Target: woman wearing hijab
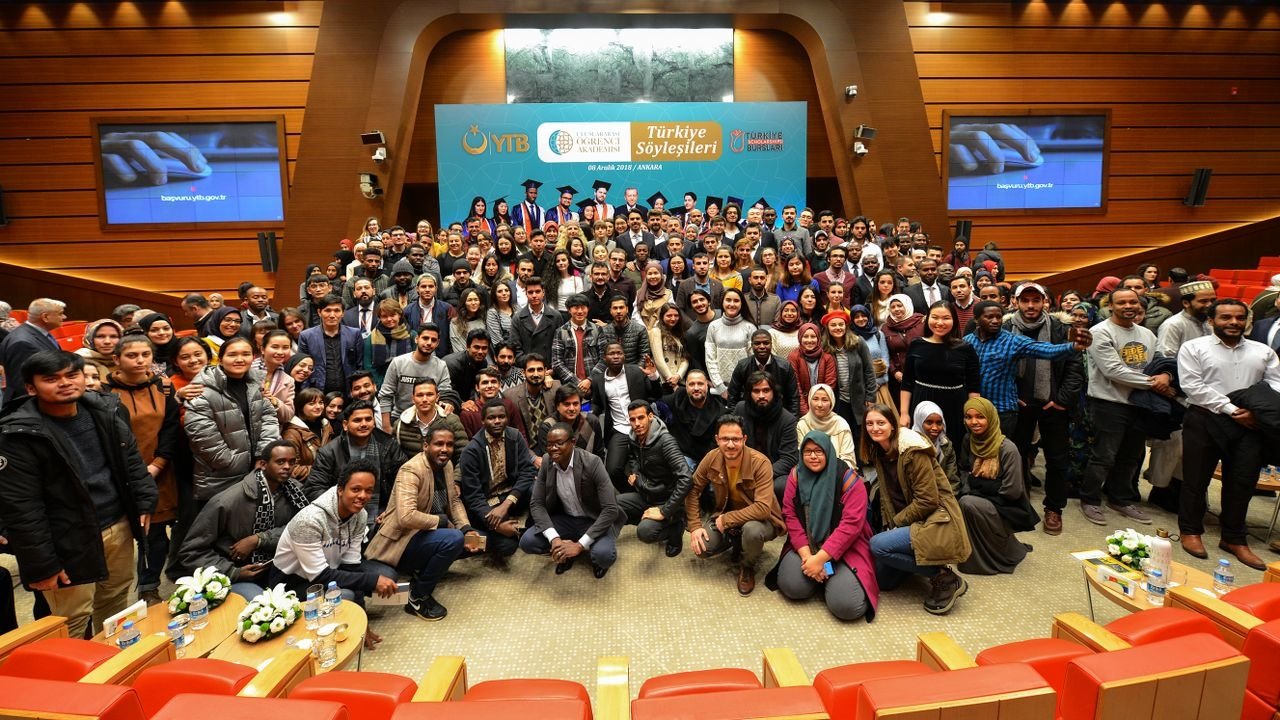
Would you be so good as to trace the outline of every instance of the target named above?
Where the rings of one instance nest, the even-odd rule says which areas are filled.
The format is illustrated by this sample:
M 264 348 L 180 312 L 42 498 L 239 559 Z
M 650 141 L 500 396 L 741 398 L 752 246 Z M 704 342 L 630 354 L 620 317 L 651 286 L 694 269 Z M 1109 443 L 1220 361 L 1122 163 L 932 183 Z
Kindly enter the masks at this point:
M 102 366 L 109 372 L 115 371 L 116 366 L 115 349 L 123 336 L 124 330 L 121 324 L 111 319 L 101 319 L 90 323 L 86 326 L 83 338 L 83 347 L 76 350 L 76 354 L 93 361 Z
M 1022 460 L 1015 443 L 1001 432 L 999 417 L 992 403 L 984 398 L 978 397 L 967 400 L 964 407 L 964 421 L 969 434 L 967 441 L 962 445 L 960 466 L 969 472 L 967 493 L 959 498 L 972 550 L 970 557 L 958 566 L 961 571 L 970 574 L 1012 573 L 1030 549 L 1018 540 L 1015 533 L 1033 530 L 1040 518 L 1029 502 L 1022 471 Z
M 835 412 L 835 390 L 827 384 L 819 383 L 810 388 L 807 395 L 808 412 L 799 419 L 795 432 L 801 439 L 801 447 L 803 448 L 804 439 L 810 432 L 817 431 L 825 434 L 829 439 L 837 458 L 851 468 L 858 468 L 854 440 L 851 428 L 847 421 Z
M 814 323 L 804 323 L 798 331 L 798 347 L 789 354 L 787 359 L 795 373 L 799 397 L 800 413 L 805 415 L 809 410 L 808 397 L 810 388 L 819 384 L 824 384 L 829 388 L 836 383 L 836 369 L 834 357 L 823 349 L 821 342 L 821 333 Z
M 792 352 L 799 347 L 798 332 L 801 326 L 799 303 L 793 299 L 782 302 L 772 324 L 767 327 L 771 337 L 773 354 L 780 358 L 788 358 Z
M 922 401 L 916 405 L 911 428 L 931 441 L 936 449 L 938 462 L 951 483 L 953 493 L 958 497 L 967 491 L 966 474 L 958 469 L 955 446 L 950 439 L 947 433 L 948 426 L 942 410 L 938 404 L 931 401 Z
M 867 344 L 877 385 L 877 402 L 886 403 L 889 399 L 888 395 L 889 359 L 887 343 L 882 331 L 878 328 L 873 314 L 867 306 L 859 304 L 852 307 L 850 311 L 850 330 Z
M 210 350 L 212 356 L 217 357 L 221 346 L 228 340 L 235 337 L 244 337 L 241 333 L 242 323 L 242 312 L 238 307 L 224 306 L 212 312 L 209 320 L 204 326 L 206 334 L 203 338 Z
M 961 510 L 952 492 L 950 482 L 937 461 L 935 448 L 929 439 L 908 428 L 900 428 L 891 407 L 878 404 L 868 410 L 860 439 L 860 455 L 876 469 L 880 512 L 886 529 L 872 537 L 870 544 L 880 585 L 886 589 L 894 589 L 908 576 L 914 574 L 930 579 L 930 589 L 924 604 L 925 611 L 937 615 L 947 614 L 969 587 L 949 566 L 968 560 L 971 550 Z
M 900 387 L 907 353 L 912 341 L 923 336 L 924 328 L 923 316 L 915 312 L 912 299 L 904 293 L 891 296 L 888 303 L 889 311 L 888 319 L 885 323 L 882 330 L 886 340 L 889 353 L 890 376 L 889 389 L 891 397 L 896 400 L 899 396 Z
M 810 431 L 800 443 L 801 464 L 788 475 L 781 511 L 788 533 L 779 563 L 766 579 L 766 587 L 779 590 L 791 600 L 807 600 L 821 590 L 829 612 L 840 620 L 874 619 L 878 601 L 879 588 L 870 551 L 871 528 L 867 521 L 868 495 L 861 476 L 837 455 L 828 436 L 822 431 Z
M 659 261 L 651 260 L 644 266 L 643 275 L 644 284 L 641 291 L 637 295 L 635 315 L 637 320 L 644 326 L 646 330 L 650 330 L 657 326 L 663 309 L 673 301 L 673 296 L 665 281 L 665 274 Z
M 166 315 L 159 313 L 152 313 L 141 320 L 139 326 L 152 344 L 154 349 L 153 360 L 153 372 L 157 374 L 166 374 L 171 357 L 173 347 L 177 340 L 170 318 Z

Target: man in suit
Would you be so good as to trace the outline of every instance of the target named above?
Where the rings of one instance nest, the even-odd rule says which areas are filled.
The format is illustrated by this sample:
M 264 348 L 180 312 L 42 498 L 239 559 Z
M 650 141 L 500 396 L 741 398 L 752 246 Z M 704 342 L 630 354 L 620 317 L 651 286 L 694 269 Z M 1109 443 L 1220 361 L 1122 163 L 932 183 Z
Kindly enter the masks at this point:
M 536 354 L 543 358 L 551 357 L 556 330 L 563 324 L 563 318 L 557 310 L 546 306 L 544 302 L 545 296 L 541 278 L 533 276 L 525 280 L 526 305 L 515 313 L 512 320 L 512 339 L 518 361 L 529 354 Z
M 627 457 L 630 429 L 626 409 L 633 400 L 656 399 L 660 393 L 660 382 L 658 374 L 650 358 L 646 371 L 634 364 L 626 364 L 623 346 L 619 341 L 604 342 L 602 369 L 590 373 L 592 412 L 600 418 L 605 440 L 608 475 L 619 483 L 619 489 L 625 489 L 625 478 L 623 474 Z
M 363 367 L 363 339 L 359 329 L 341 325 L 344 312 L 341 298 L 330 293 L 319 303 L 320 325 L 306 329 L 299 335 L 299 352 L 313 358 L 315 367 L 305 386 L 318 388 L 326 392 L 346 392 L 348 375 Z
M 532 488 L 529 513 L 534 522 L 520 539 L 520 547 L 525 553 L 551 556 L 556 563 L 556 574 L 562 574 L 572 567 L 577 557 L 585 553 L 589 554 L 595 578 L 602 579 L 617 559 L 616 538 L 625 518 L 617 503 L 616 494 L 603 465 L 597 457 L 575 447 L 571 427 L 557 423 L 548 434 L 546 441 L 548 452 Z
M 508 425 L 508 410 L 502 400 L 496 397 L 487 401 L 483 408 L 483 432 L 477 432 L 463 451 L 459 463 L 458 487 L 472 526 L 487 539 L 486 555 L 494 562 L 501 564 L 514 553 L 520 542 L 517 531 L 519 519 L 528 510 L 535 471 L 528 445 L 520 433 Z
M 349 292 L 354 304 L 348 309 L 344 313 L 342 322 L 344 326 L 358 328 L 363 336 L 367 336 L 378 321 L 378 316 L 375 298 L 375 290 L 372 282 L 367 278 L 361 277 L 351 283 Z
M 433 324 L 439 329 L 439 344 L 435 354 L 442 358 L 452 353 L 454 349 L 449 330 L 454 309 L 448 303 L 437 299 L 439 282 L 435 276 L 426 275 L 417 279 L 417 300 L 404 307 L 404 321 L 411 331 L 416 333 L 424 324 Z M 457 342 L 464 342 L 465 338 L 456 338 Z
M 526 236 L 534 230 L 542 228 L 545 221 L 545 212 L 537 203 L 538 190 L 543 183 L 532 179 L 528 179 L 521 184 L 525 189 L 525 199 L 511 209 L 511 217 L 514 225 L 525 227 Z
M 647 221 L 648 211 L 638 203 L 638 189 L 634 187 L 629 187 L 624 190 L 624 203 L 615 207 L 615 217 L 628 217 L 631 212 L 640 212 L 643 221 Z
M 951 302 L 952 298 L 949 289 L 943 286 L 938 277 L 938 261 L 926 258 L 917 263 L 917 272 L 922 282 L 907 287 L 905 293 L 912 301 L 917 311 L 927 315 L 928 309 L 934 302 Z
M 692 316 L 690 301 L 690 293 L 696 289 L 700 289 L 709 296 L 712 308 L 719 308 L 724 294 L 723 284 L 718 280 L 708 277 L 711 266 L 711 257 L 700 251 L 692 257 L 692 264 L 693 276 L 682 280 L 677 287 L 675 302 L 678 307 L 688 315 Z
M 40 352 L 61 349 L 51 332 L 62 325 L 66 318 L 64 302 L 46 298 L 40 298 L 31 302 L 28 309 L 28 318 L 0 342 L 0 365 L 8 379 L 2 400 L 6 404 L 16 398 L 24 397 L 28 394 L 26 385 L 22 380 L 22 365 L 32 356 Z
M 647 245 L 652 253 L 656 244 L 656 237 L 646 229 L 642 212 L 638 209 L 633 209 L 626 213 L 628 229 L 626 233 L 614 237 L 618 247 L 626 252 L 628 259 L 635 259 L 635 248 L 642 244 Z
M 1272 315 L 1271 317 L 1255 322 L 1250 339 L 1263 343 L 1275 351 L 1280 352 L 1280 315 Z M 1274 304 L 1276 309 L 1280 311 L 1280 293 L 1277 293 Z

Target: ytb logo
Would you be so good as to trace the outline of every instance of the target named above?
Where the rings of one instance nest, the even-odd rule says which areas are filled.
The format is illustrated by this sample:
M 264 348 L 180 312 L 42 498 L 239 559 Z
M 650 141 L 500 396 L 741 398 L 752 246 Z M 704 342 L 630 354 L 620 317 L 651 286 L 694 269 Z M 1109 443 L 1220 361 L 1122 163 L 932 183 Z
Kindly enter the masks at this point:
M 471 155 L 480 155 L 488 151 L 495 153 L 527 153 L 530 147 L 527 133 L 508 133 L 502 134 L 481 132 L 478 125 L 471 125 L 469 129 L 461 138 L 461 144 L 464 151 Z

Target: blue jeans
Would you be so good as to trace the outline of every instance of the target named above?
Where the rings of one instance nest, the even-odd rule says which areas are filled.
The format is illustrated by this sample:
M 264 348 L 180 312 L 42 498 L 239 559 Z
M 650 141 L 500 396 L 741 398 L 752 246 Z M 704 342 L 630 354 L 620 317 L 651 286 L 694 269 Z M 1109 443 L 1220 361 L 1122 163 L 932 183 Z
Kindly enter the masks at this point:
M 939 572 L 940 566 L 921 566 L 917 564 L 910 540 L 910 527 L 899 527 L 876 534 L 871 538 L 870 549 L 876 564 L 877 577 L 883 589 L 894 589 L 906 575 L 913 574 L 931 577 Z
M 461 555 L 464 549 L 463 533 L 457 529 L 441 528 L 433 530 L 420 530 L 412 536 L 397 566 L 399 571 L 412 575 L 411 597 L 421 599 L 431 596 L 437 585 L 453 562 Z
M 595 540 L 589 549 L 590 560 L 594 566 L 607 569 L 615 563 L 617 558 L 615 537 L 617 532 L 611 527 L 605 534 Z M 552 515 L 551 520 L 560 537 L 567 540 L 577 541 L 594 522 L 594 518 Z M 550 553 L 551 545 L 540 528 L 531 525 L 520 538 L 520 549 L 529 554 L 545 555 Z

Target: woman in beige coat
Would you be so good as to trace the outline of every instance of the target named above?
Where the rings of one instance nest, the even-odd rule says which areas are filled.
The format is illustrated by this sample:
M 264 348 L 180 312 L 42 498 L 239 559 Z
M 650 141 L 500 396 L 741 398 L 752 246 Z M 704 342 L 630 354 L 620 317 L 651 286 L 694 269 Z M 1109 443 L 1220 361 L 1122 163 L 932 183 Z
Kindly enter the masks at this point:
M 931 441 L 913 430 L 899 427 L 893 409 L 877 404 L 868 409 L 864 422 L 860 450 L 863 458 L 875 466 L 881 512 L 885 529 L 871 538 L 871 551 L 877 567 L 877 575 L 881 589 L 892 590 L 908 575 L 917 574 L 930 578 L 931 588 L 924 604 L 926 611 L 940 615 L 948 613 L 958 598 L 967 591 L 967 583 L 949 567 L 968 559 L 971 549 L 961 510 L 953 494 L 949 480 L 937 461 L 935 448 Z
M 391 566 L 413 577 L 408 603 L 404 607 L 406 613 L 431 621 L 443 619 L 448 611 L 433 597 L 436 586 L 451 564 L 464 552 L 464 534 L 475 534 L 468 522 L 467 514 L 454 482 L 452 459 L 454 444 L 453 432 L 446 428 L 436 428 L 431 432 L 423 451 L 404 464 L 397 474 L 390 504 L 378 518 L 379 527 L 366 551 L 366 559 Z

